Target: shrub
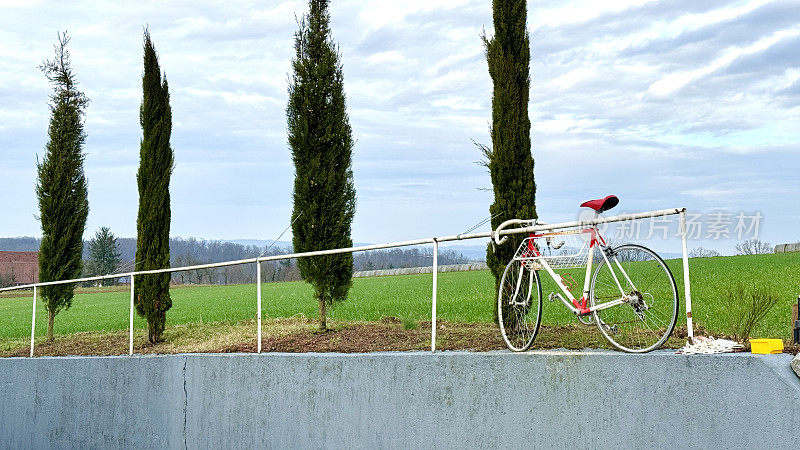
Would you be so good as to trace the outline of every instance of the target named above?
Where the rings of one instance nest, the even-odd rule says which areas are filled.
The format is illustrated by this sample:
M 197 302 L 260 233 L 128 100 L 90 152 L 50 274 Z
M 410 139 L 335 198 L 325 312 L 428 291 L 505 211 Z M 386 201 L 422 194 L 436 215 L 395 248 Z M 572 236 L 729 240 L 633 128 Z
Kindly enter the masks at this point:
M 779 297 L 770 286 L 764 285 L 747 286 L 739 282 L 727 288 L 726 295 L 731 312 L 730 328 L 734 337 L 741 342 L 746 342 L 754 328 L 765 318 L 768 313 L 779 301 Z
M 707 249 L 703 247 L 696 247 L 690 251 L 688 256 L 691 258 L 696 258 L 713 257 L 722 256 L 718 251 L 711 249 Z

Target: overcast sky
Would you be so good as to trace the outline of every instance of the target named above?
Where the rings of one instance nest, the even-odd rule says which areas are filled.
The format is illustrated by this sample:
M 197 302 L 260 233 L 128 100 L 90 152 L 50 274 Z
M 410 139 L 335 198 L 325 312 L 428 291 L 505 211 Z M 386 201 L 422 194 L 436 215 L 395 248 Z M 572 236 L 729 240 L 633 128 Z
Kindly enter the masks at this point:
M 759 237 L 773 243 L 800 241 L 800 175 L 800 1 L 587 1 L 528 1 L 528 21 L 532 48 L 530 116 L 539 216 L 548 221 L 574 220 L 579 202 L 613 193 L 622 199 L 615 212 L 631 212 L 681 206 L 706 216 L 718 211 L 763 215 Z M 86 161 L 90 206 L 86 237 L 103 225 L 119 236 L 134 236 L 138 197 L 135 178 L 141 130 L 138 121 L 141 87 L 143 25 L 148 24 L 170 87 L 176 167 L 172 180 L 172 235 L 220 239 L 273 239 L 289 224 L 293 169 L 286 141 L 285 107 L 296 20 L 308 7 L 303 1 L 145 2 L 0 1 L 0 236 L 41 235 L 34 192 L 36 158 L 43 155 L 49 114 L 47 102 L 51 89 L 37 66 L 52 54 L 58 30 L 69 30 L 73 68 L 81 87 L 91 100 L 86 115 Z M 490 181 L 473 141 L 489 144 L 491 85 L 480 35 L 492 32 L 490 0 L 388 1 L 334 0 L 331 7 L 333 35 L 340 47 L 351 124 L 356 138 L 353 167 L 358 200 L 352 235 L 356 242 L 381 242 L 460 233 L 488 215 Z M 734 237 L 701 244 L 729 251 L 735 243 Z

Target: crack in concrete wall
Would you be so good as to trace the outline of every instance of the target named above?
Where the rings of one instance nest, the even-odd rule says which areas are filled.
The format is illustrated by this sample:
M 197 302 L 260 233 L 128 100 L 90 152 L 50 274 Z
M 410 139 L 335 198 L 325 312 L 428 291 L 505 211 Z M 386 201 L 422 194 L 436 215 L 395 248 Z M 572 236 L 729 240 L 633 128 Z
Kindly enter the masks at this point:
M 183 358 L 182 380 L 183 382 L 183 424 L 182 429 L 183 445 L 184 449 L 188 449 L 187 440 L 187 435 L 186 431 L 187 425 L 187 412 L 188 396 L 187 389 L 186 372 L 187 360 L 185 356 Z

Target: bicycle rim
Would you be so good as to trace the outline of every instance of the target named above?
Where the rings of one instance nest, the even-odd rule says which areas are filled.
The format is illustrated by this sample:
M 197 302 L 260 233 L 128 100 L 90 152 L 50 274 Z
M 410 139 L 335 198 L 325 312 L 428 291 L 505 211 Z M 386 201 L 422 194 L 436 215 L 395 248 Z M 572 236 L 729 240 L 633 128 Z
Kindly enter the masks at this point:
M 542 311 L 541 292 L 541 286 L 537 272 L 526 268 L 521 262 L 512 260 L 506 267 L 502 277 L 498 297 L 498 321 L 502 336 L 508 348 L 513 351 L 525 351 L 530 347 L 539 329 Z
M 648 352 L 660 347 L 670 336 L 676 323 L 678 312 L 678 300 L 677 289 L 674 278 L 663 260 L 654 252 L 644 247 L 630 244 L 613 248 L 613 253 L 628 277 L 621 271 L 613 258 L 609 257 L 613 271 L 629 299 L 627 302 L 606 309 L 595 311 L 594 318 L 602 334 L 613 346 L 622 351 L 639 353 Z M 591 306 L 615 300 L 623 297 L 606 260 L 602 258 L 593 275 L 590 288 L 590 302 Z

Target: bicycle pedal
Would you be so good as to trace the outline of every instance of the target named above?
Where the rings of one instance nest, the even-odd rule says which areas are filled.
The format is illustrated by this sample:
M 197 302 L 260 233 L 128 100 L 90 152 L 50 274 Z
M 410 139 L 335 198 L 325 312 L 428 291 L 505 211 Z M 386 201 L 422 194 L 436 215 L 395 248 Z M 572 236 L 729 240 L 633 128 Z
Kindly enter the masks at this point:
M 554 302 L 559 296 L 559 295 L 553 292 L 551 292 L 548 297 L 548 299 L 550 302 Z

